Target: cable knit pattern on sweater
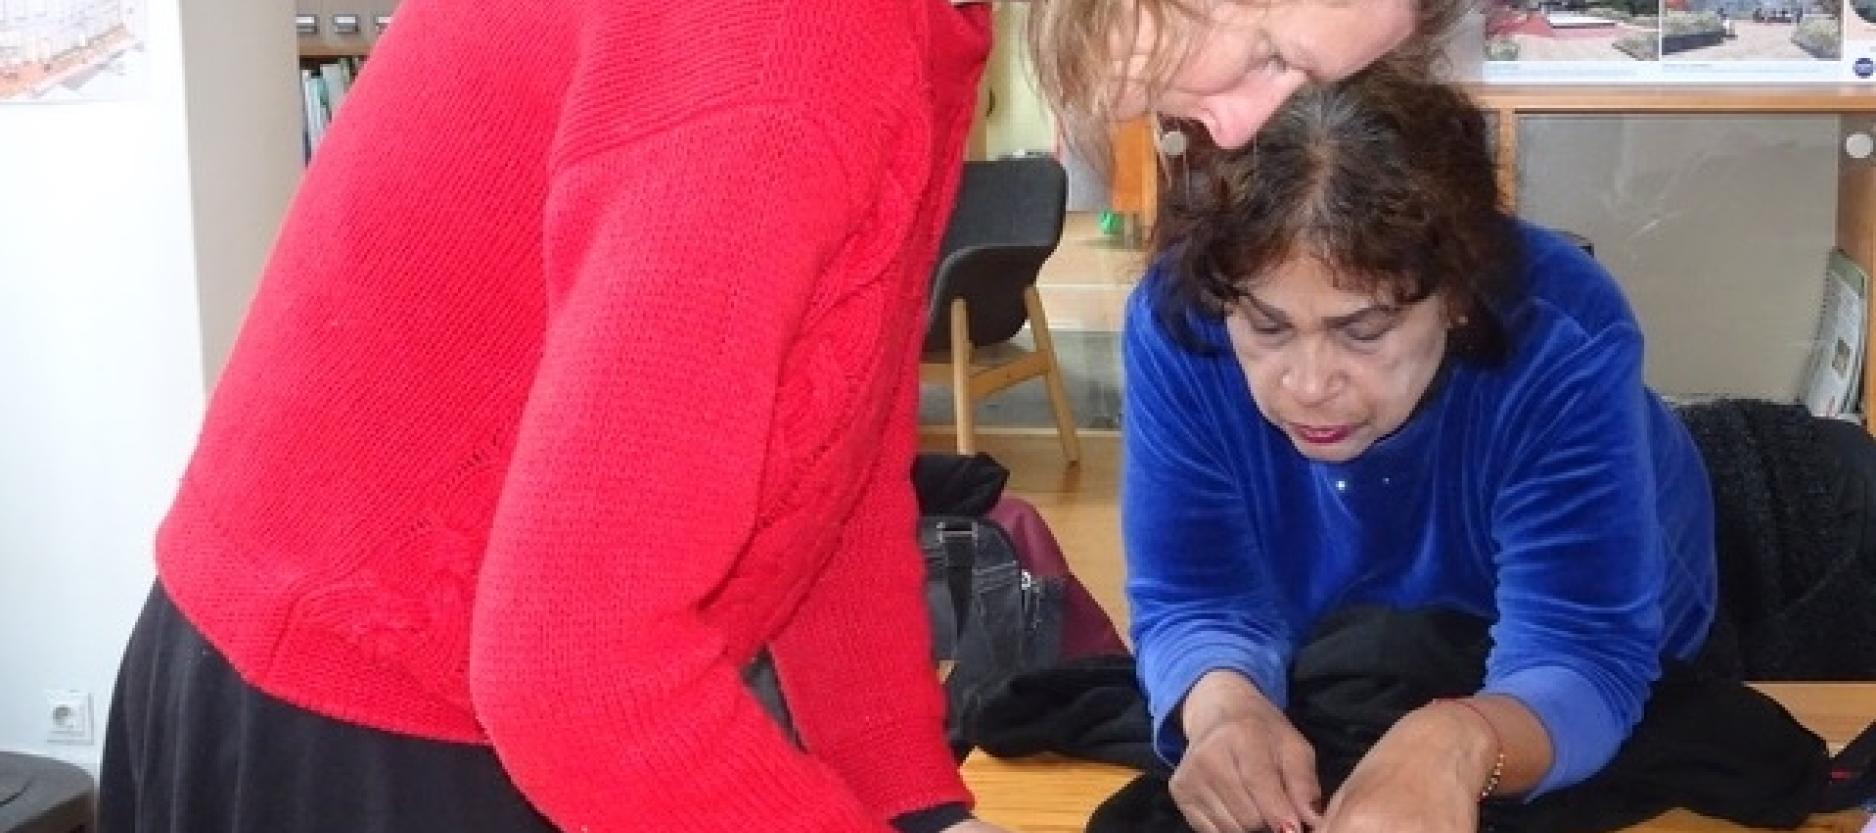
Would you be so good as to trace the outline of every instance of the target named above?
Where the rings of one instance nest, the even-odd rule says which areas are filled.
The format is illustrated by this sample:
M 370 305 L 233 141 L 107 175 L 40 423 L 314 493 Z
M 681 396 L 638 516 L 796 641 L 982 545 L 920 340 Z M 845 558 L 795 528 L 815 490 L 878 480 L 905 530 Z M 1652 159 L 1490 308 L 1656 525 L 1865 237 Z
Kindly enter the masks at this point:
M 389 731 L 493 747 L 522 790 L 560 828 L 584 831 L 884 831 L 896 815 L 967 798 L 942 738 L 942 702 L 929 661 L 910 484 L 919 318 L 937 238 L 948 213 L 987 41 L 987 15 L 933 0 L 686 3 L 528 0 L 469 8 L 462 0 L 406 0 L 316 157 L 293 205 L 158 543 L 159 575 L 179 607 L 252 685 L 305 709 Z M 806 751 L 791 746 L 743 687 L 737 670 L 765 645 L 774 653 Z

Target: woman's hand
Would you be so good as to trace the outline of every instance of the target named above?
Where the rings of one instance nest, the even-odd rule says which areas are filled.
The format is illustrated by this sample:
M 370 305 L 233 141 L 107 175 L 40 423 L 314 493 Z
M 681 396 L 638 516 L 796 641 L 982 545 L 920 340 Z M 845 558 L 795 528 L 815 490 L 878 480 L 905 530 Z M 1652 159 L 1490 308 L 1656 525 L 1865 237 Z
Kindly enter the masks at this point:
M 1478 805 L 1499 753 L 1492 729 L 1461 705 L 1436 703 L 1407 714 L 1371 748 L 1330 802 L 1319 833 L 1477 833 Z
M 1190 743 L 1171 780 L 1169 792 L 1196 833 L 1245 833 L 1266 828 L 1279 833 L 1301 833 L 1305 825 L 1316 826 L 1321 820 L 1315 808 L 1321 797 L 1316 775 L 1314 749 L 1267 697 L 1244 677 L 1233 671 L 1210 671 L 1195 684 L 1185 699 L 1179 718 Z

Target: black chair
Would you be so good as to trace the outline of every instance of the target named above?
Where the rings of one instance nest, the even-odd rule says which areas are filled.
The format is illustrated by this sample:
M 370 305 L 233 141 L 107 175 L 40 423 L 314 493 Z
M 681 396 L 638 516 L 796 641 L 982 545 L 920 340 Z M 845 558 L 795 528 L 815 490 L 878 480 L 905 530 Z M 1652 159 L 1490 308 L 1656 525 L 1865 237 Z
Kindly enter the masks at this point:
M 934 277 L 921 372 L 923 381 L 950 384 L 954 392 L 958 452 L 975 453 L 975 405 L 991 394 L 1040 376 L 1047 388 L 1065 457 L 1072 464 L 1079 460 L 1078 435 L 1051 336 L 1035 284 L 1042 264 L 1054 253 L 1062 234 L 1067 190 L 1066 172 L 1056 160 L 1044 157 L 966 163 L 953 212 L 943 240 Z M 1003 360 L 978 349 L 1007 343 L 1028 322 L 1034 338 L 1034 350 L 1009 349 L 1016 357 Z
M 1595 250 L 1593 244 L 1587 237 L 1567 229 L 1553 228 L 1556 233 L 1591 257 L 1595 259 Z
M 91 833 L 95 828 L 95 789 L 91 776 L 81 768 L 46 758 L 14 753 L 0 753 L 0 833 Z

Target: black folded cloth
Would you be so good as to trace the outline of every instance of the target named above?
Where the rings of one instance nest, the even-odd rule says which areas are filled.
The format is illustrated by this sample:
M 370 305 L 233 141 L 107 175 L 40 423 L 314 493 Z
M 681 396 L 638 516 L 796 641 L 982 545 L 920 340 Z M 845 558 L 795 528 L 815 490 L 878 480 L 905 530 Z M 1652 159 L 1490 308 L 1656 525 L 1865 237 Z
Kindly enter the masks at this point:
M 963 455 L 938 452 L 922 452 L 916 456 L 911 474 L 920 513 L 926 515 L 949 515 L 973 517 L 984 515 L 999 501 L 1011 472 L 986 453 Z
M 1481 829 L 1498 833 L 1604 833 L 1637 824 L 1676 807 L 1751 827 L 1792 829 L 1820 809 L 1830 774 L 1825 745 L 1780 705 L 1742 683 L 1685 663 L 1670 663 L 1655 688 L 1638 726 L 1608 767 L 1581 784 L 1530 801 L 1494 798 L 1481 808 Z M 1488 622 L 1462 613 L 1360 607 L 1327 616 L 1296 656 L 1291 673 L 1289 717 L 1315 748 L 1324 794 L 1333 794 L 1368 750 L 1400 717 L 1434 699 L 1478 692 L 1490 643 Z M 1130 657 L 1101 657 L 1017 676 L 985 700 L 965 722 L 979 744 L 994 755 L 1019 756 L 1045 752 L 1133 766 L 1146 772 L 1097 808 L 1087 833 L 1187 833 L 1189 829 L 1167 791 L 1168 769 L 1151 752 L 1150 723 Z
M 995 688 L 963 721 L 967 739 L 993 756 L 1018 757 L 1049 753 L 1148 770 L 1161 765 L 1152 749 L 1150 725 L 1145 700 L 1138 687 L 1133 657 L 1125 655 L 1104 655 L 1078 659 L 1047 669 L 1014 675 Z

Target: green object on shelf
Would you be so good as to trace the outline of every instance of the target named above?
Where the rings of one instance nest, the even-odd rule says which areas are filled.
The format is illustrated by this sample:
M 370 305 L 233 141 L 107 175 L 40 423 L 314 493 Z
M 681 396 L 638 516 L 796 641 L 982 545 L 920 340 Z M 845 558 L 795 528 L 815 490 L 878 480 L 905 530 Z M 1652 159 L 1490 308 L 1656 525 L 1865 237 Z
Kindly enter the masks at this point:
M 1102 211 L 1099 220 L 1099 229 L 1108 236 L 1119 236 L 1125 231 L 1125 219 L 1121 214 L 1111 211 Z

